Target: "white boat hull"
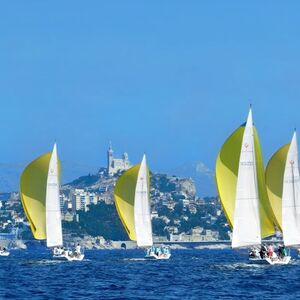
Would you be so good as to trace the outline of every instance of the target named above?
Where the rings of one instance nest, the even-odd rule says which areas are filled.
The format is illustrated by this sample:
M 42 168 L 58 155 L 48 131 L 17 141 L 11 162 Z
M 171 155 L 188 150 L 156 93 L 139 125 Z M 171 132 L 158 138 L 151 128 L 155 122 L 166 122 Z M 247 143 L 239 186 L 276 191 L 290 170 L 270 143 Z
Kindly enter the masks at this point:
M 257 262 L 263 261 L 265 259 L 260 258 L 256 257 L 258 258 L 249 258 L 250 261 Z
M 146 255 L 146 258 L 151 259 L 166 260 L 170 258 L 171 256 L 171 254 L 169 253 L 167 253 L 159 255 L 159 256 L 153 253 L 154 254 Z
M 10 252 L 6 251 L 1 251 L 0 254 L 0 256 L 6 257 L 10 255 Z
M 65 255 L 53 255 L 54 260 L 55 259 L 59 259 L 63 260 L 67 258 L 66 257 Z
M 273 258 L 268 258 L 270 257 L 264 258 L 249 258 L 250 261 L 256 263 L 262 264 L 279 265 L 286 265 L 290 262 L 291 258 L 291 256 L 286 256 L 283 258 L 277 258 L 279 257 Z
M 83 260 L 85 255 L 84 254 L 76 255 L 70 254 L 67 252 L 65 252 L 61 254 L 54 254 L 53 257 L 54 259 L 65 260 L 65 259 L 69 261 L 81 261 Z
M 268 258 L 263 259 L 269 263 L 269 264 L 274 265 L 287 265 L 290 261 L 291 260 L 291 256 L 286 256 L 283 258 L 274 258 L 276 259 Z
M 83 260 L 85 255 L 83 254 L 79 254 L 81 255 L 73 255 L 75 256 L 66 255 L 65 258 L 69 261 L 81 261 Z

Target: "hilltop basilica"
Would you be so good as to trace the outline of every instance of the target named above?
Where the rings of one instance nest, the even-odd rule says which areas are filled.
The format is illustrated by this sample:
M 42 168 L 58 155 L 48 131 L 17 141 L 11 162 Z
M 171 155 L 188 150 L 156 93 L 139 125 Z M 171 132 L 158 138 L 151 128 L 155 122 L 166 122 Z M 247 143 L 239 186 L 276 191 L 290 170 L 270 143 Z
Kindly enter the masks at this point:
M 112 176 L 117 173 L 121 171 L 123 171 L 129 169 L 131 166 L 130 162 L 128 158 L 128 154 L 125 152 L 122 156 L 122 158 L 114 158 L 113 155 L 113 151 L 111 143 L 110 142 L 109 148 L 107 152 L 107 156 L 108 160 L 107 163 L 108 163 L 107 167 L 107 171 L 109 176 Z

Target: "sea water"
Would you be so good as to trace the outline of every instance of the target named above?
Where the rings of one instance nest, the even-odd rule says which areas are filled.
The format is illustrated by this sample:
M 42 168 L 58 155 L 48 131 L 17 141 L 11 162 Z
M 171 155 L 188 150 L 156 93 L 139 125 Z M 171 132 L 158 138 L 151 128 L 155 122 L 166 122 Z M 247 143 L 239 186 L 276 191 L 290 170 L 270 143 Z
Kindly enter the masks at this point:
M 300 298 L 300 260 L 297 260 L 297 254 L 293 252 L 293 261 L 287 266 L 275 266 L 254 264 L 249 262 L 245 251 L 234 251 L 230 249 L 204 249 L 190 250 L 172 250 L 172 256 L 170 260 L 146 260 L 142 250 L 100 250 L 86 251 L 84 262 L 73 262 L 53 260 L 50 251 L 12 251 L 10 257 L 0 257 L 0 299 L 230 299 L 234 298 L 245 299 L 291 299 Z

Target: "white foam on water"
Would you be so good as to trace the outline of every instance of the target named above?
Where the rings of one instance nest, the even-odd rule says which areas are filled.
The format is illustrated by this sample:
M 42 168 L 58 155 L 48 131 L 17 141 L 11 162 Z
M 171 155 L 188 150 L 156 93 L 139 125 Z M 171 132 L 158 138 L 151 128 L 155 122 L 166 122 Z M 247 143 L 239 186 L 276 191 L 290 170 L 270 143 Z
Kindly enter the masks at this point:
M 29 260 L 24 263 L 23 261 L 23 264 L 27 264 L 42 265 L 54 265 L 62 263 L 66 263 L 68 261 L 66 260 L 56 260 L 46 259 L 43 259 L 39 260 Z
M 150 259 L 142 258 L 125 258 L 124 261 L 145 261 Z
M 226 249 L 231 248 L 231 245 L 229 244 L 214 244 L 210 245 L 201 245 L 194 248 L 195 249 Z
M 263 269 L 268 267 L 271 266 L 267 264 L 263 264 L 247 263 L 234 263 L 232 264 L 213 265 L 210 265 L 221 270 L 228 270 L 245 269 Z

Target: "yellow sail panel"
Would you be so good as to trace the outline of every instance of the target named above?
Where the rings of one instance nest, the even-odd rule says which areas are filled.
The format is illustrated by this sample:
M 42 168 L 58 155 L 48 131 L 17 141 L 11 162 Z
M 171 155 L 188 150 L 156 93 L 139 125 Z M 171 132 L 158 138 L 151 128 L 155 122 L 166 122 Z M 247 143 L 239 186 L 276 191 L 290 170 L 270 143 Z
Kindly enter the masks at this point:
M 134 208 L 135 194 L 137 179 L 140 167 L 140 164 L 137 164 L 122 174 L 117 181 L 114 191 L 115 204 L 120 218 L 123 225 L 130 239 L 136 241 L 136 236 L 134 218 Z M 150 182 L 149 170 L 147 167 L 148 179 L 148 190 L 149 192 Z
M 29 221 L 32 232 L 35 239 L 46 239 L 46 218 L 45 207 L 46 193 L 47 179 L 50 159 L 51 157 L 51 151 L 39 157 L 28 165 L 23 172 L 20 179 L 20 189 L 21 201 L 26 215 Z M 58 160 L 58 165 L 59 173 L 60 175 L 60 164 Z
M 219 153 L 216 164 L 216 180 L 218 192 L 225 215 L 230 226 L 233 227 L 237 180 L 239 167 L 239 161 L 243 136 L 245 128 L 245 123 L 232 133 L 232 134 L 224 143 Z M 256 167 L 258 183 L 259 203 L 260 214 L 261 232 L 262 237 L 270 236 L 275 233 L 273 222 L 273 215 L 268 198 L 265 185 L 263 161 L 260 146 L 259 139 L 255 127 L 253 127 L 254 133 L 254 138 L 256 157 Z
M 287 144 L 282 147 L 276 152 L 274 154 L 269 161 L 266 169 L 265 176 L 268 195 L 273 213 L 275 217 L 276 224 L 282 232 L 282 202 L 283 182 L 285 167 L 287 156 L 289 150 L 290 144 Z
M 269 200 L 266 187 L 265 180 L 264 167 L 261 148 L 258 135 L 255 126 L 254 128 L 254 138 L 255 146 L 256 168 L 258 185 L 259 201 L 260 225 L 261 223 L 261 234 L 262 238 L 270 236 L 275 234 L 275 229 L 274 225 L 276 221 Z
M 234 213 L 236 192 L 237 178 L 238 174 L 240 151 L 241 153 L 241 145 L 244 132 L 245 128 L 245 124 L 236 129 L 232 134 L 225 142 L 221 148 L 217 159 L 216 166 L 216 180 L 218 192 L 225 215 L 230 226 L 233 228 Z
M 136 240 L 136 236 L 134 224 L 134 205 L 135 191 L 138 173 L 139 172 L 140 164 L 138 164 L 123 173 L 119 178 L 116 183 L 114 191 L 115 203 L 119 216 L 126 231 L 128 235 L 131 240 Z

